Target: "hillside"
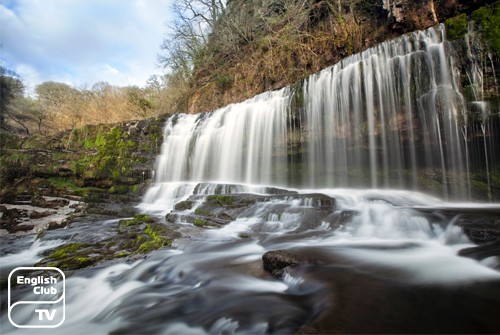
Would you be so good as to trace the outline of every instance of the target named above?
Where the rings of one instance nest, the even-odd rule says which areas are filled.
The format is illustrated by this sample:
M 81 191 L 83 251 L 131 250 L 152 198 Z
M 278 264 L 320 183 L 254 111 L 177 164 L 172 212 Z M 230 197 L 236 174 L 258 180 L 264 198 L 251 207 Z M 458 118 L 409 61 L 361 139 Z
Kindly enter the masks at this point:
M 220 20 L 225 23 L 215 27 L 203 52 L 203 61 L 196 62 L 191 76 L 188 81 L 188 86 L 177 100 L 179 110 L 193 113 L 216 109 L 230 103 L 241 101 L 267 90 L 277 89 L 298 81 L 313 73 L 336 63 L 345 57 L 407 32 L 426 28 L 435 25 L 461 13 L 469 14 L 481 6 L 494 1 L 420 0 L 416 1 L 396 0 L 369 0 L 332 1 L 320 0 L 309 1 L 287 0 L 256 0 L 250 1 L 230 0 Z

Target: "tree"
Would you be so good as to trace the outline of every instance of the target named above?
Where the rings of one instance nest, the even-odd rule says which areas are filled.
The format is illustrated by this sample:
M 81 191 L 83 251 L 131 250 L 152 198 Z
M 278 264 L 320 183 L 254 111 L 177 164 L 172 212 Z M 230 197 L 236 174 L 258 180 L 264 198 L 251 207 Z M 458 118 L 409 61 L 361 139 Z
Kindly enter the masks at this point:
M 146 117 L 151 116 L 151 112 L 153 108 L 152 103 L 147 99 L 146 99 L 144 90 L 136 86 L 131 86 L 126 89 L 127 98 L 130 108 L 133 112 L 135 114 L 140 117 Z
M 164 53 L 159 58 L 160 63 L 164 66 L 179 74 L 187 80 L 191 75 L 194 66 L 202 63 L 207 55 L 205 48 L 210 34 L 214 32 L 219 20 L 225 9 L 225 2 L 218 0 L 181 0 L 175 2 L 172 8 L 174 18 L 172 22 L 168 27 L 168 32 L 166 37 L 160 47 Z
M 39 113 L 46 116 L 46 118 L 51 120 L 55 129 L 60 130 L 70 128 L 74 128 L 81 123 L 85 114 L 84 105 L 80 91 L 66 84 L 49 81 L 38 85 L 35 89 L 38 98 L 38 102 L 40 109 Z
M 14 72 L 1 66 L 0 67 L 0 127 L 6 131 L 9 119 L 23 126 L 23 128 L 27 130 L 27 128 L 20 122 L 22 118 L 16 112 L 14 108 L 14 103 L 18 98 L 23 96 L 24 90 L 24 86 L 19 76 Z

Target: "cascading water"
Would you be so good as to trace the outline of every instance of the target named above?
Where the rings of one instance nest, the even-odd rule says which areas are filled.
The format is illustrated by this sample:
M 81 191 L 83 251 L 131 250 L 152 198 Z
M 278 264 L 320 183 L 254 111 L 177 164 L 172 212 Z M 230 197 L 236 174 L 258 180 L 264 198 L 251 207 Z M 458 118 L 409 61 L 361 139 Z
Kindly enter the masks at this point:
M 307 187 L 360 187 L 409 189 L 430 191 L 446 198 L 465 199 L 470 193 L 470 168 L 467 132 L 467 105 L 456 77 L 452 52 L 446 52 L 450 47 L 444 39 L 444 28 L 438 27 L 404 36 L 347 58 L 335 65 L 307 78 L 301 85 L 262 94 L 252 99 L 220 109 L 214 112 L 197 115 L 176 115 L 169 119 L 165 128 L 165 140 L 157 169 L 156 182 L 144 199 L 145 203 L 155 202 L 166 194 L 164 183 L 216 181 L 222 182 Z M 483 161 L 483 165 L 474 164 L 475 170 L 482 172 L 493 158 L 488 156 Z
M 161 250 L 133 264 L 111 264 L 74 274 L 67 281 L 67 318 L 61 328 L 35 331 L 50 334 L 185 334 L 366 333 L 499 333 L 498 317 L 500 302 L 500 263 L 495 245 L 474 245 L 487 242 L 499 230 L 500 206 L 495 204 L 451 203 L 418 191 L 429 177 L 439 187 L 438 196 L 467 198 L 472 170 L 483 171 L 482 156 L 473 161 L 467 120 L 468 104 L 462 92 L 441 26 L 383 43 L 306 79 L 303 83 L 272 92 L 206 114 L 173 116 L 166 121 L 162 154 L 158 157 L 155 179 L 139 207 L 163 219 L 187 236 L 176 241 L 176 250 Z M 64 232 L 72 238 L 103 224 L 92 221 Z M 17 333 L 2 314 L 2 333 Z M 31 293 L 13 292 L 25 300 L 36 300 Z M 116 219 L 105 224 L 116 225 Z

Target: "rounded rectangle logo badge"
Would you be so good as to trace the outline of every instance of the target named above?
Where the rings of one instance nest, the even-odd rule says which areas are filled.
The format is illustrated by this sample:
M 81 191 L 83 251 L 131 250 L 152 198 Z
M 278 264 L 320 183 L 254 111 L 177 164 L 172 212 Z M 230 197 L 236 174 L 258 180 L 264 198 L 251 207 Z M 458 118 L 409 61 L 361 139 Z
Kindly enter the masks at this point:
M 63 271 L 55 267 L 17 267 L 10 272 L 8 279 L 8 318 L 11 324 L 18 328 L 56 328 L 63 324 L 65 320 L 65 276 Z M 13 296 L 11 291 L 14 285 L 18 289 L 28 291 L 29 293 Z

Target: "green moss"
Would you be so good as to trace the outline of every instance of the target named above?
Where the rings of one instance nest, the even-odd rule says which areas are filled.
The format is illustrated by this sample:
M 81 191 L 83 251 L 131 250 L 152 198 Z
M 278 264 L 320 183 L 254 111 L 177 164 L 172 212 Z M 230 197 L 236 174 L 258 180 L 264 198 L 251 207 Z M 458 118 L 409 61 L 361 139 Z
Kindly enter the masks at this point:
M 207 225 L 207 223 L 203 220 L 199 219 L 195 219 L 194 221 L 194 225 L 198 226 L 199 227 L 203 227 Z
M 71 190 L 77 195 L 85 198 L 86 201 L 93 201 L 102 199 L 102 190 L 94 187 L 82 187 L 77 184 L 77 180 L 70 177 L 66 178 L 60 177 L 52 177 L 48 179 L 50 186 L 56 189 L 61 190 Z
M 145 229 L 144 234 L 147 236 L 145 241 L 140 245 L 137 251 L 142 254 L 150 252 L 161 248 L 170 245 L 171 241 L 160 236 L 159 234 L 165 233 L 165 229 L 160 226 L 155 226 L 148 224 Z M 140 234 L 140 238 L 141 236 L 143 241 L 145 236 Z
M 82 191 L 84 189 L 75 184 L 74 179 L 69 178 L 53 177 L 48 179 L 49 182 L 51 186 L 57 189 L 66 190 Z
M 139 225 L 145 223 L 151 223 L 155 222 L 155 219 L 151 216 L 143 214 L 137 214 L 131 219 L 120 220 L 119 223 L 120 226 L 132 226 Z
M 445 22 L 446 31 L 448 39 L 450 40 L 454 40 L 463 37 L 467 32 L 467 17 L 465 13 L 456 17 L 448 19 Z
M 135 185 L 133 185 L 130 190 L 131 192 L 131 193 L 135 194 L 139 194 L 141 192 L 142 186 L 143 185 L 137 184 Z
M 114 256 L 117 258 L 121 258 L 125 257 L 129 255 L 129 253 L 125 251 L 121 251 L 117 253 Z
M 93 154 L 87 155 L 74 163 L 75 174 L 85 178 L 110 179 L 116 181 L 132 176 L 133 168 L 135 161 L 133 158 L 135 152 L 138 148 L 137 143 L 129 138 L 129 134 L 124 131 L 122 126 L 116 126 L 109 130 L 103 129 L 98 131 L 95 137 L 86 137 L 83 147 L 95 150 Z M 122 190 L 113 190 L 113 193 L 123 193 Z M 141 157 L 136 155 L 135 158 Z
M 68 243 L 70 244 L 63 245 L 57 248 L 43 260 L 35 265 L 38 266 L 44 266 L 57 267 L 63 270 L 74 270 L 84 268 L 89 266 L 95 263 L 97 259 L 92 259 L 86 255 L 90 250 L 86 249 L 90 246 L 83 243 Z
M 113 194 L 125 194 L 129 193 L 130 190 L 128 186 L 126 185 L 113 185 L 109 190 L 110 193 Z
M 195 214 L 200 215 L 206 216 L 211 215 L 210 211 L 200 208 L 199 208 L 195 210 Z
M 482 38 L 496 53 L 500 53 L 500 0 L 491 5 L 483 7 L 477 10 L 472 13 L 472 18 L 475 23 L 476 27 L 482 32 Z
M 207 197 L 207 201 L 217 201 L 218 204 L 224 206 L 228 206 L 232 205 L 234 201 L 234 197 L 233 196 L 223 195 L 212 195 Z
M 126 220 L 122 220 L 118 223 L 120 227 L 127 227 L 127 230 L 130 230 L 127 235 L 128 241 L 122 245 L 122 249 L 130 250 L 131 253 L 148 253 L 152 251 L 166 246 L 170 246 L 171 240 L 163 236 L 177 236 L 177 234 L 173 234 L 164 226 L 155 222 L 153 218 L 147 215 L 136 215 L 134 219 Z M 146 223 L 144 230 L 137 230 L 137 226 Z
M 76 270 L 88 267 L 95 263 L 96 262 L 88 257 L 70 257 L 58 262 L 56 267 L 60 268 L 62 270 Z
M 87 264 L 92 263 L 92 260 L 88 257 L 74 257 L 73 260 L 77 263 L 83 265 L 83 264 Z
M 62 259 L 69 256 L 70 255 L 75 253 L 86 247 L 88 245 L 81 243 L 68 243 L 70 244 L 63 245 L 56 248 L 52 253 L 47 256 L 47 258 L 54 259 Z

